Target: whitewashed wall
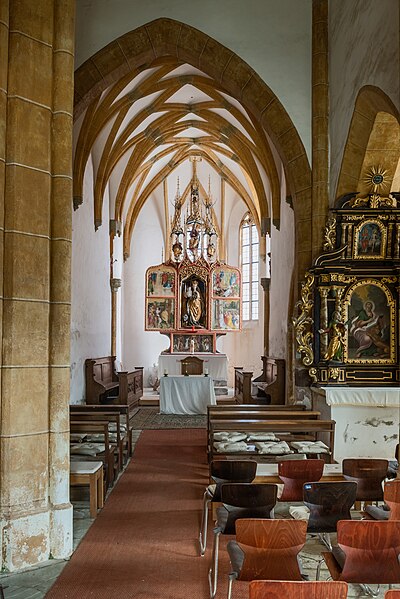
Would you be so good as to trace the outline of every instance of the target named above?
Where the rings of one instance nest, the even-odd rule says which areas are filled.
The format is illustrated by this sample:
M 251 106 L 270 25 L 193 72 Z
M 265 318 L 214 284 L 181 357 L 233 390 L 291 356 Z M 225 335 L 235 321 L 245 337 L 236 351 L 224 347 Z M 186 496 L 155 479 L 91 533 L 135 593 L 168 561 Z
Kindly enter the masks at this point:
M 331 182 L 331 202 L 335 199 L 336 186 L 343 156 L 343 152 L 357 95 L 362 86 L 371 85 L 381 88 L 400 109 L 399 70 L 399 0 L 352 0 L 340 1 L 334 0 L 329 3 L 330 66 L 329 70 L 330 88 Z
M 144 1 L 120 0 L 78 0 L 76 15 L 76 68 L 96 52 L 121 35 L 160 17 L 168 17 L 192 26 L 207 34 L 233 51 L 250 65 L 271 88 L 283 104 L 294 123 L 310 157 L 311 121 L 311 48 L 312 4 L 310 0 L 249 0 L 245 3 L 228 0 L 174 0 L 167 2 L 163 0 Z M 337 2 L 341 7 L 344 2 Z
M 93 174 L 92 165 L 89 161 L 85 174 L 84 182 L 83 203 L 77 211 L 73 213 L 72 254 L 72 295 L 71 318 L 71 378 L 70 403 L 84 403 L 85 393 L 84 363 L 86 358 L 110 355 L 111 345 L 111 305 L 109 275 L 109 255 L 108 204 L 107 197 L 104 204 L 103 225 L 96 233 L 93 224 Z

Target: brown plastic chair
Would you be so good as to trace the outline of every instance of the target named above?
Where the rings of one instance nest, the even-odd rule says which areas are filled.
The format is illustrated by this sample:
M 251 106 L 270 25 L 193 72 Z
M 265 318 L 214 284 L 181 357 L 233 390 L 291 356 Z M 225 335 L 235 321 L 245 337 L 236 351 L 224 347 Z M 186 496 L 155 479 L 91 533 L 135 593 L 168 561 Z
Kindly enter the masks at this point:
M 342 466 L 342 470 L 345 480 L 357 482 L 357 492 L 356 501 L 383 501 L 383 490 L 382 483 L 386 476 L 388 469 L 388 460 L 382 459 L 356 458 L 343 459 Z
M 216 483 L 207 486 L 203 496 L 203 505 L 202 518 L 199 535 L 200 555 L 203 556 L 206 550 L 207 538 L 208 514 L 209 504 L 212 502 L 221 502 L 221 485 L 224 483 L 234 482 L 249 483 L 253 481 L 256 475 L 257 463 L 255 460 L 216 460 L 211 462 L 210 467 L 210 478 Z
M 217 590 L 218 572 L 219 539 L 221 534 L 235 535 L 235 524 L 238 519 L 251 518 L 260 518 L 269 519 L 274 517 L 274 509 L 277 499 L 277 485 L 273 484 L 237 483 L 229 483 L 221 485 L 221 498 L 223 506 L 217 509 L 217 519 L 214 534 L 213 553 L 212 564 L 209 570 L 209 578 L 210 598 L 214 598 Z
M 317 533 L 321 541 L 325 544 L 328 549 L 332 550 L 329 534 L 336 532 L 337 524 L 340 520 L 347 520 L 351 519 L 351 515 L 350 511 L 355 501 L 357 489 L 357 483 L 348 481 L 343 481 L 339 482 L 315 482 L 305 483 L 303 487 L 303 502 L 309 508 L 310 512 L 307 529 L 308 533 Z
M 249 593 L 249 599 L 347 599 L 348 584 L 344 582 L 322 581 L 301 581 L 276 581 L 259 580 L 250 582 Z
M 400 479 L 396 480 L 387 481 L 384 486 L 384 497 L 385 507 L 370 506 L 366 506 L 365 511 L 370 518 L 377 520 L 400 520 Z
M 333 579 L 347 582 L 360 584 L 364 591 L 371 596 L 378 597 L 380 584 L 400 584 L 400 566 L 398 557 L 400 553 L 400 521 L 342 520 L 337 524 L 337 538 L 338 546 L 333 548 L 332 552 L 326 552 L 322 553 L 323 558 Z M 375 593 L 368 585 L 377 584 L 378 588 Z M 317 581 L 320 573 L 321 561 L 317 569 Z
M 325 462 L 321 459 L 308 459 L 306 460 L 286 460 L 278 463 L 278 475 L 284 484 L 283 492 L 279 501 L 303 501 L 303 487 L 304 483 L 318 481 L 322 476 Z
M 236 540 L 228 542 L 227 546 L 232 568 L 229 578 L 228 593 L 228 599 L 231 598 L 233 580 L 249 581 L 254 580 L 303 580 L 298 555 L 306 542 L 307 522 L 303 520 L 276 520 L 254 519 L 238 519 L 236 523 Z

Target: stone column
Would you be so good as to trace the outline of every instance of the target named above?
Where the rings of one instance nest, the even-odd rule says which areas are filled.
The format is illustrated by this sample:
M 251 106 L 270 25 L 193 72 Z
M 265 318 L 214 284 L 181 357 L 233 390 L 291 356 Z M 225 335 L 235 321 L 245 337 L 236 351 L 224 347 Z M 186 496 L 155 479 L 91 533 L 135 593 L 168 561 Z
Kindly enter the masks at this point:
M 65 93 L 69 98 L 73 84 L 72 55 L 68 65 L 56 57 L 57 51 L 73 43 L 73 0 L 9 0 L 8 79 L 7 115 L 0 113 L 1 130 L 5 130 L 4 265 L 3 283 L 4 301 L 2 340 L 3 374 L 1 390 L 1 429 L 0 512 L 2 568 L 15 571 L 54 557 L 68 557 L 72 543 L 72 509 L 69 503 L 68 403 L 69 389 L 69 345 L 70 217 L 72 197 L 70 190 L 71 169 L 65 170 L 62 164 L 71 160 L 71 102 L 61 100 Z M 63 111 L 69 114 L 63 125 L 57 115 Z M 1 11 L 5 12 L 7 3 L 1 1 Z M 65 187 L 64 174 L 69 178 Z
M 313 0 L 312 45 L 312 222 L 312 255 L 314 259 L 323 251 L 323 234 L 329 207 L 329 98 L 328 71 L 328 0 Z
M 118 290 L 121 286 L 122 282 L 121 279 L 113 278 L 110 280 L 111 294 L 111 355 L 116 357 L 117 351 L 117 310 Z
M 62 558 L 72 553 L 72 508 L 69 502 L 69 424 L 71 285 L 72 213 L 72 145 L 73 110 L 74 46 L 74 27 L 75 5 L 74 0 L 54 0 L 53 71 L 53 105 L 51 139 L 51 161 L 52 183 L 50 205 L 50 298 L 49 333 L 50 337 L 49 368 L 49 420 L 50 428 L 49 451 L 49 498 L 51 509 L 50 532 L 50 550 L 52 558 Z

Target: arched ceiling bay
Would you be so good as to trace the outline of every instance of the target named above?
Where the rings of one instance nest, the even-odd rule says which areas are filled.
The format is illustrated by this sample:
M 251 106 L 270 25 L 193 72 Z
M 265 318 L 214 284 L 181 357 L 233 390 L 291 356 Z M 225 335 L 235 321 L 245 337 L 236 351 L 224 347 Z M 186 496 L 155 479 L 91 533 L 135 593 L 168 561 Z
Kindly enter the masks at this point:
M 129 255 L 130 242 L 137 218 L 147 199 L 154 194 L 160 194 L 167 206 L 173 201 L 179 175 L 181 192 L 187 187 L 192 175 L 192 155 L 202 159 L 198 166 L 198 176 L 204 191 L 209 185 L 216 202 L 220 195 L 221 179 L 228 190 L 241 198 L 258 223 L 270 215 L 275 222 L 279 222 L 280 198 L 280 184 L 277 168 L 266 134 L 249 112 L 236 100 L 228 95 L 219 83 L 192 66 L 172 60 L 161 60 L 139 74 L 128 74 L 109 87 L 91 103 L 75 124 L 74 191 L 74 206 L 79 206 L 83 198 L 83 180 L 87 163 L 90 157 L 93 165 L 94 224 L 96 228 L 102 224 L 103 204 L 107 197 L 111 219 L 122 221 L 124 230 L 124 254 Z

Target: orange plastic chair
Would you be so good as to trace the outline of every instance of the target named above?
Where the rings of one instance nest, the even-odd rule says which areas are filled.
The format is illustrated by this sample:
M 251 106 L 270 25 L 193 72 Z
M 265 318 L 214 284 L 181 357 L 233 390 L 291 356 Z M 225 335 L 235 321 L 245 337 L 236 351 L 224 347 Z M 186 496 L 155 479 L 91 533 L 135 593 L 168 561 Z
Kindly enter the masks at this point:
M 364 591 L 371 596 L 378 597 L 380 584 L 400 584 L 400 566 L 398 557 L 400 553 L 400 521 L 350 520 L 342 520 L 337 524 L 337 538 L 338 546 L 333 547 L 332 551 L 322 553 L 323 558 L 333 579 L 353 583 L 360 584 Z M 376 592 L 370 589 L 369 584 L 377 584 L 378 588 Z M 319 578 L 321 561 L 317 569 L 317 581 Z
M 236 541 L 228 541 L 227 548 L 231 563 L 232 569 L 229 575 L 228 599 L 231 598 L 233 580 L 249 581 L 254 580 L 302 580 L 302 574 L 298 554 L 306 542 L 307 522 L 303 520 L 237 519 L 236 524 Z
M 303 484 L 309 482 L 315 482 L 320 480 L 323 474 L 323 470 L 325 462 L 321 459 L 309 459 L 305 460 L 286 460 L 278 463 L 278 475 L 284 484 L 283 492 L 279 501 L 303 501 Z
M 365 511 L 368 515 L 370 517 L 376 520 L 400 520 L 400 479 L 387 481 L 384 486 L 384 501 L 387 507 L 387 509 L 375 506 L 366 506 Z
M 249 599 L 347 599 L 348 586 L 346 582 L 319 581 L 301 581 L 273 581 L 259 580 L 250 582 L 249 593 Z
M 400 590 L 393 590 L 395 589 L 386 591 L 384 598 L 385 599 L 400 599 Z

